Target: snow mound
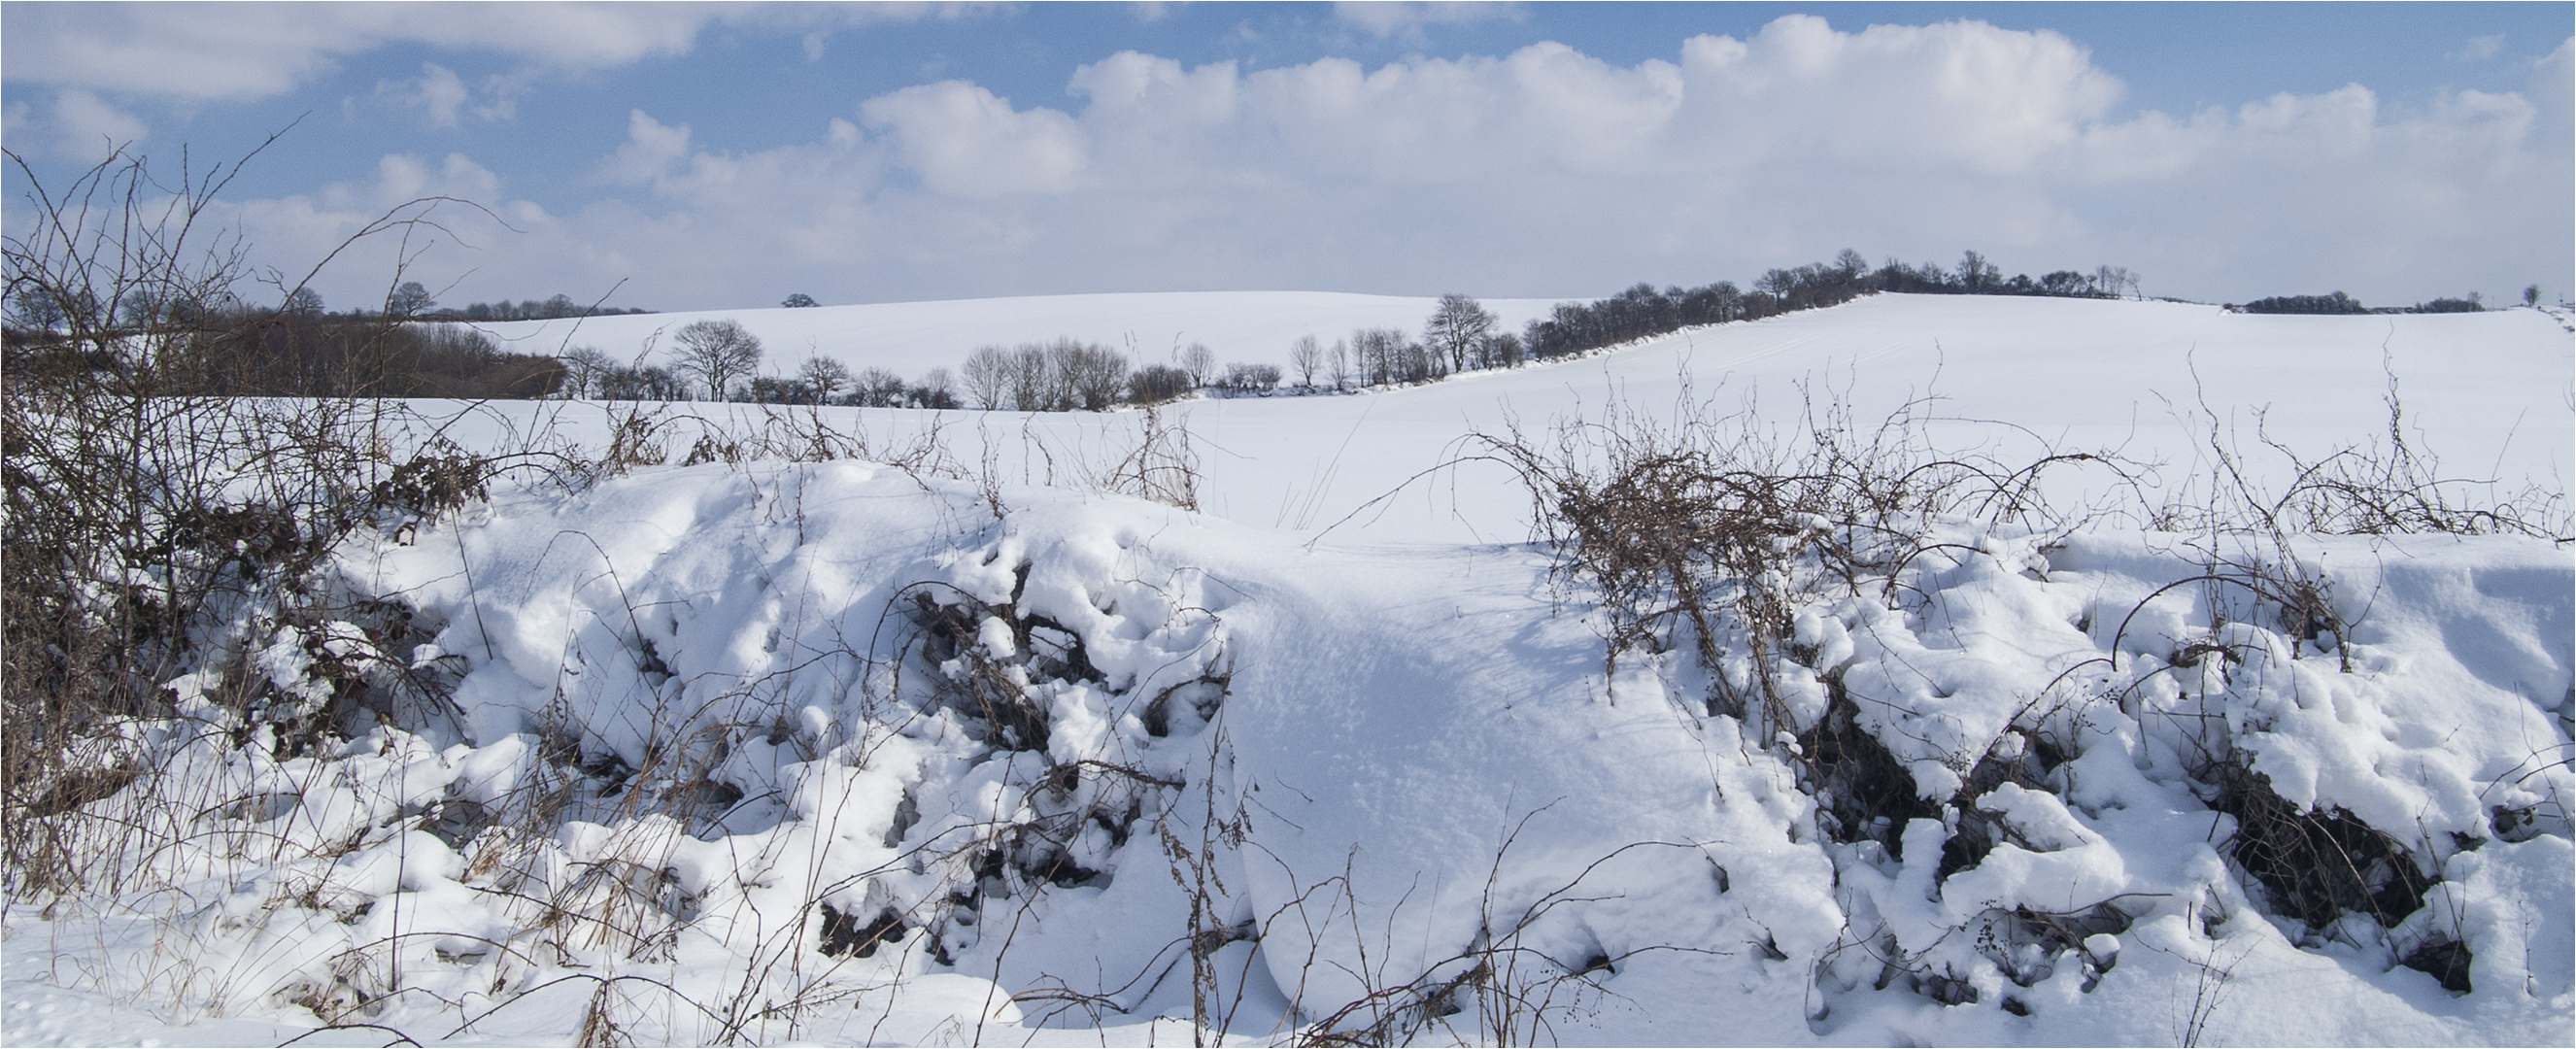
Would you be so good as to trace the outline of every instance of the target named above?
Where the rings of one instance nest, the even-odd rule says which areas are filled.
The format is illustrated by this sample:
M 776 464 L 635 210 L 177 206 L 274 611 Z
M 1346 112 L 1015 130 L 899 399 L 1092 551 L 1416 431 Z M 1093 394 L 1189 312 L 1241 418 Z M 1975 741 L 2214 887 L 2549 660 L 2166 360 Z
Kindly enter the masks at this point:
M 1774 671 L 1831 695 L 1779 745 L 1710 706 L 1706 679 L 1680 650 L 1636 650 L 1605 678 L 1599 622 L 1568 601 L 1548 551 L 1524 546 L 1314 547 L 1148 502 L 1021 489 L 998 518 L 974 487 L 848 462 L 648 470 L 583 491 L 506 495 L 479 520 L 346 554 L 344 572 L 439 624 L 418 662 L 452 668 L 455 724 L 379 728 L 330 754 L 236 745 L 219 710 L 165 746 L 190 794 L 247 806 L 232 824 L 153 858 L 180 893 L 190 959 L 228 977 L 222 995 L 113 976 L 100 988 L 283 1021 L 295 1008 L 418 1032 L 509 1009 L 464 1033 L 569 1037 L 602 987 L 644 1040 L 908 1039 L 942 1025 L 1112 1028 L 1179 1016 L 1261 1039 L 1330 1031 L 1368 1039 L 2059 1041 L 2168 1033 L 2171 995 L 2221 974 L 2233 1000 L 2193 1021 L 2226 1040 L 2553 1040 L 2570 1012 L 2567 731 L 2571 565 L 2550 543 L 2494 538 L 2319 542 L 2350 629 L 2341 644 L 2271 624 L 2225 586 L 2184 583 L 2207 567 L 2155 535 L 2030 535 L 1964 521 L 1935 523 L 1922 554 L 1878 586 L 1807 606 Z M 2295 812 L 2339 813 L 2398 845 L 2369 876 L 2424 893 L 2380 924 L 2358 906 L 2311 925 L 2231 856 L 2231 834 L 2258 782 Z M 1902 796 L 1818 798 L 1817 752 L 1874 746 L 1906 782 Z M 2464 961 L 2461 998 L 2415 967 L 2431 946 Z M 294 682 L 299 639 L 279 637 L 273 672 Z

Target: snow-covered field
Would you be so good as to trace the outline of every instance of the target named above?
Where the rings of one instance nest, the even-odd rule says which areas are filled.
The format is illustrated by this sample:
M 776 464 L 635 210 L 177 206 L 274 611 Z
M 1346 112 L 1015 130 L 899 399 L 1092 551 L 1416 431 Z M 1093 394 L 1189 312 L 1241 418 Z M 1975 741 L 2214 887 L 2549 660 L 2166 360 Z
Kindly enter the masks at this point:
M 2569 332 L 2553 315 L 2531 310 L 2442 315 L 2303 317 L 2230 314 L 2209 305 L 1883 294 L 1831 309 L 1682 332 L 1610 354 L 1507 372 L 1469 372 L 1432 385 L 1378 394 L 1200 400 L 1164 409 L 1169 421 L 1186 420 L 1198 463 L 1201 510 L 1249 525 L 1305 532 L 1330 526 L 1393 540 L 1517 541 L 1527 537 L 1527 496 L 1504 470 L 1476 463 L 1408 486 L 1405 482 L 1467 451 L 1460 438 L 1620 409 L 1665 421 L 1687 406 L 1751 407 L 1774 425 L 1793 426 L 1804 409 L 1842 400 L 1862 426 L 1873 426 L 1915 402 L 1945 447 L 2027 457 L 2042 448 L 2115 450 L 2158 469 L 2159 490 L 2177 494 L 2207 473 L 2212 424 L 2246 449 L 2251 469 L 2281 467 L 2260 445 L 2263 432 L 2312 457 L 2387 435 L 2389 382 L 2395 377 L 2409 437 L 2440 454 L 2444 477 L 2495 481 L 2500 495 L 2532 482 L 2562 492 L 2576 473 L 2576 408 L 2570 405 Z M 769 326 L 904 311 L 925 357 L 849 358 L 853 366 L 884 365 L 908 374 L 953 363 L 987 338 L 986 317 L 1028 317 L 1039 304 L 1069 303 L 1101 332 L 1118 322 L 1082 312 L 1127 301 L 1211 303 L 1209 315 L 1262 316 L 1244 343 L 1280 348 L 1309 331 L 1329 337 L 1361 322 L 1418 328 L 1430 301 L 1397 299 L 1376 319 L 1349 320 L 1343 295 L 1085 296 L 734 313 L 775 347 L 793 333 Z M 1034 483 L 1060 480 L 1135 446 L 1142 413 L 915 412 L 881 409 L 823 409 L 824 424 L 897 448 L 935 428 L 956 461 L 981 471 L 988 450 L 1004 479 Z M 624 408 L 502 402 L 478 407 L 447 432 L 498 445 L 539 427 L 596 446 Z M 767 410 L 704 402 L 661 410 L 675 455 L 689 448 L 700 417 L 733 431 L 755 429 Z M 2072 502 L 2114 481 L 2102 471 L 2053 474 Z M 864 325 L 792 336 L 854 346 Z M 668 314 L 586 321 L 668 325 Z M 1015 339 L 1064 328 L 1035 319 Z M 1266 310 L 1233 309 L 1236 300 L 1272 302 Z
M 2355 445 L 2388 462 L 2392 374 L 2408 442 L 2439 453 L 2453 502 L 2561 495 L 2533 512 L 2561 533 L 2576 414 L 2569 327 L 2541 311 L 2365 318 L 2251 317 L 2180 304 L 1891 296 L 1406 390 L 1183 402 L 1156 412 L 1040 415 L 829 409 L 760 420 L 733 406 L 481 405 L 444 430 L 470 446 L 599 445 L 636 410 L 670 461 L 575 485 L 527 474 L 449 520 L 351 542 L 335 558 L 341 588 L 408 607 L 407 634 L 377 618 L 248 628 L 242 650 L 282 695 L 322 703 L 321 663 L 399 639 L 415 705 L 341 747 L 293 752 L 209 702 L 216 674 L 172 683 L 187 718 L 149 730 L 162 771 L 97 809 L 158 814 L 128 894 L 9 912 L 0 1039 L 12 1044 L 277 1043 L 338 1022 L 297 1044 L 663 1042 L 1031 1044 L 1494 1042 L 1593 1044 L 2557 1044 L 2575 1034 L 2576 552 L 2530 535 L 2316 535 L 2257 528 L 2246 499 L 2302 482 L 2264 435 L 2313 461 Z M 1751 520 L 1757 574 L 1686 566 L 1711 602 L 1694 621 L 1664 588 L 1605 604 L 1601 577 L 1533 535 L 1533 497 L 1497 440 L 1564 467 L 1624 462 L 1615 439 L 1798 449 L 1809 412 L 1846 411 L 1863 435 L 1911 404 L 1902 455 L 2018 465 L 2049 449 L 2122 455 L 2041 475 L 2055 517 L 1976 498 L 1906 502 L 1895 479 L 1978 478 L 1889 455 L 1852 462 L 1845 495 Z M 865 358 L 848 310 L 906 316 L 905 353 L 1115 328 L 1086 298 L 745 313 L 764 339 L 914 372 L 938 360 Z M 864 437 L 876 460 L 680 462 L 702 437 L 813 436 Z M 1366 324 L 1417 325 L 1427 302 L 1375 322 L 1281 298 L 1239 334 L 1249 347 Z

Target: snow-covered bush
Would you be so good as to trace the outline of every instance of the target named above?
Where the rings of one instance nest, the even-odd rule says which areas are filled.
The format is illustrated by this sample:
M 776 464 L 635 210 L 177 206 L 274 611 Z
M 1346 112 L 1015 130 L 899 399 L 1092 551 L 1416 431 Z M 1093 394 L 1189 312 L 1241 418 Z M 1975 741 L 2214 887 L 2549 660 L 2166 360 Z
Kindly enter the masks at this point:
M 2550 540 L 2547 492 L 2493 504 L 2464 498 L 2405 443 L 2391 384 L 2391 446 L 2343 450 L 2311 463 L 2275 443 L 2298 479 L 2279 495 L 2257 489 L 2235 448 L 2212 436 L 2213 498 L 2192 534 L 2145 537 L 2176 578 L 2048 620 L 2046 591 L 2102 562 L 2103 530 L 2038 502 L 2031 486 L 2043 466 L 2142 469 L 2101 454 L 2051 454 L 2026 467 L 1938 454 L 1904 416 L 1862 439 L 1832 410 L 1785 440 L 1741 420 L 1689 413 L 1668 429 L 1614 407 L 1602 420 L 1564 423 L 1544 441 L 1512 432 L 1483 442 L 1529 486 L 1566 578 L 1596 601 L 1614 695 L 1621 660 L 1644 663 L 1690 715 L 1729 724 L 1792 771 L 1839 871 L 1848 926 L 1816 966 L 1818 1032 L 1831 1026 L 1835 1000 L 1859 988 L 1907 987 L 1943 1006 L 1985 1002 L 2027 1017 L 2041 998 L 2094 990 L 2117 961 L 2121 937 L 2178 916 L 2204 942 L 2245 911 L 2275 915 L 2293 942 L 2350 944 L 2468 994 L 2478 956 L 2467 921 L 2444 872 L 2484 849 L 2567 835 L 2571 785 L 2564 651 L 2539 667 L 2540 694 L 2420 692 L 2387 653 L 2403 590 L 2435 549 L 2385 536 L 2503 532 Z M 2202 860 L 2149 876 L 2110 837 L 2117 811 L 2169 806 L 2210 812 Z M 2454 750 L 2426 728 L 2510 738 Z M 2154 946 L 2193 954 L 2207 991 L 2215 947 Z M 2535 971 L 2507 958 L 2491 967 L 2528 987 Z M 2339 541 L 2319 531 L 2384 537 Z

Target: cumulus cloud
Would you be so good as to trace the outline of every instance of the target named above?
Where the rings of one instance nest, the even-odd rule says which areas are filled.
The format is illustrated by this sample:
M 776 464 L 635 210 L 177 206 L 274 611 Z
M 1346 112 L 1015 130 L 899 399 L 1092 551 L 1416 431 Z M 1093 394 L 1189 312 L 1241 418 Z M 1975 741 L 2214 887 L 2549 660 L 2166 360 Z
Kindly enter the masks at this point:
M 284 280 L 287 286 L 303 283 L 307 271 L 329 259 L 330 264 L 310 284 L 330 302 L 341 307 L 380 304 L 393 285 L 403 280 L 422 280 L 436 290 L 470 269 L 478 250 L 503 243 L 515 230 L 547 232 L 552 220 L 533 203 L 502 201 L 500 176 L 460 153 L 433 160 L 405 153 L 381 157 L 368 179 L 328 183 L 311 193 L 244 201 L 216 200 L 198 225 L 238 233 L 257 250 L 251 284 L 237 290 L 255 295 L 255 283 Z M 360 238 L 370 227 L 383 227 L 386 232 Z
M 434 63 L 424 63 L 421 78 L 404 81 L 379 81 L 375 96 L 422 112 L 430 126 L 451 129 L 461 126 L 461 116 L 469 115 L 482 122 L 505 121 L 515 118 L 517 85 L 512 78 L 497 75 L 486 78 L 479 92 L 452 70 Z
M 149 129 L 141 119 L 120 109 L 90 92 L 77 89 L 66 89 L 57 94 L 52 113 L 52 124 L 58 155 L 78 161 L 92 161 L 106 157 L 115 150 L 138 144 L 147 138 Z
M 1621 66 L 1551 43 L 1492 58 L 1412 58 L 1371 69 L 1341 58 L 1261 70 L 1122 52 L 1082 67 L 1069 79 L 1072 107 L 1016 106 L 974 82 L 947 80 L 870 97 L 807 143 L 715 154 L 638 110 L 599 178 L 634 194 L 583 204 L 470 266 L 498 281 L 515 272 L 536 286 L 637 276 L 636 296 L 665 308 L 772 300 L 788 285 L 846 300 L 1138 289 L 1295 288 L 1502 295 L 1595 295 L 1632 283 L 1738 279 L 1856 246 L 1878 259 L 1946 260 L 1973 246 L 2012 270 L 2123 264 L 2145 272 L 2149 291 L 2214 299 L 2342 288 L 2372 301 L 2399 301 L 2432 285 L 2503 292 L 2532 281 L 2568 283 L 2570 48 L 2541 61 L 2526 92 L 2459 91 L 2398 111 L 2361 84 L 2192 111 L 2114 115 L 2124 86 L 2069 39 L 1966 22 L 1843 32 L 1791 15 L 1744 39 L 1708 35 L 1681 42 L 1674 57 Z
M 644 185 L 657 181 L 667 173 L 673 164 L 688 155 L 691 131 L 687 125 L 664 126 L 640 109 L 630 111 L 629 138 L 600 166 L 599 175 L 605 181 L 622 185 Z
M 0 9 L 0 59 L 12 81 L 183 99 L 244 100 L 277 96 L 333 67 L 336 59 L 399 43 L 498 52 L 546 69 L 574 71 L 601 69 L 689 51 L 704 27 L 717 23 L 822 30 L 872 22 L 974 14 L 990 5 L 959 4 L 769 5 L 506 3 L 253 3 L 245 4 L 133 3 L 129 4 L 12 4 Z
M 77 88 L 53 92 L 51 98 L 32 103 L 23 99 L 10 100 L 5 109 L 5 138 L 22 156 L 60 160 L 84 166 L 106 160 L 117 151 L 141 145 L 151 136 L 148 122 L 96 93 Z
M 2505 40 L 2504 33 L 2483 35 L 2471 38 L 2461 48 L 2447 56 L 2455 60 L 2471 62 L 2481 62 L 2495 57 L 2501 50 Z
M 963 81 L 952 80 L 908 88 L 866 101 L 859 109 L 865 124 L 884 133 L 903 163 L 932 191 L 952 196 L 989 197 L 1032 192 L 1063 192 L 1074 188 L 1087 166 L 1085 138 L 1071 117 L 1046 107 L 1019 112 L 985 88 Z
M 2576 133 L 2576 124 L 2567 119 L 2576 109 L 2576 38 L 2569 38 L 2536 63 L 2524 94 L 2533 100 L 2542 117 L 2539 127 L 2540 140 L 2545 146 L 2563 152 L 2569 148 L 2571 135 Z
M 420 83 L 419 95 L 433 125 L 451 128 L 458 127 L 458 111 L 467 101 L 469 94 L 458 76 L 446 68 L 432 64 L 425 64 L 425 75 Z
M 1309 171 L 1396 184 L 1487 183 L 1550 169 L 1619 179 L 1753 171 L 1780 164 L 1850 163 L 1995 175 L 2022 172 L 2071 147 L 2122 93 L 2120 82 L 2092 66 L 2085 51 L 2055 33 L 2010 33 L 1973 23 L 1839 33 L 1810 16 L 1781 18 L 1751 40 L 1703 36 L 1683 42 L 1679 63 L 1656 59 L 1621 68 L 1555 43 L 1536 44 L 1500 58 L 1414 59 L 1370 70 L 1340 58 L 1245 73 L 1229 62 L 1185 69 L 1172 60 L 1126 51 L 1077 70 L 1069 89 L 1089 101 L 1078 117 L 1037 108 L 1015 116 L 1045 123 L 1048 151 L 1067 154 L 1089 142 L 1103 183 L 1216 181 L 1222 184 Z M 966 83 L 911 89 L 948 100 L 950 109 L 905 125 L 908 145 L 1022 133 L 993 99 Z M 868 102 L 867 112 L 916 103 L 899 95 Z
M 975 214 L 1030 230 L 1030 252 L 1131 244 L 1140 287 L 1230 273 L 1241 283 L 1303 287 L 1338 277 L 1353 286 L 1419 291 L 1480 282 L 1500 294 L 1602 290 L 1632 278 L 1602 272 L 1619 259 L 1637 276 L 1702 279 L 1827 255 L 1844 245 L 1919 258 L 1975 246 L 2030 269 L 2114 261 L 2144 269 L 2170 293 L 2224 297 L 2251 281 L 2346 281 L 2358 288 L 2415 288 L 2433 272 L 2484 273 L 2506 257 L 2562 269 L 2569 157 L 2547 143 L 2567 89 L 2535 77 L 2535 95 L 2453 91 L 2419 112 L 2391 113 L 2362 85 L 2179 114 L 2112 116 L 2126 88 L 2065 36 L 1966 22 L 1835 31 L 1819 18 L 1786 16 L 1746 39 L 1706 35 L 1683 42 L 1678 59 L 1618 66 L 1551 43 L 1496 58 L 1415 58 L 1370 70 L 1343 58 L 1248 72 L 1229 62 L 1195 67 L 1128 51 L 1081 68 L 1070 82 L 1079 110 L 1010 110 L 968 83 L 936 84 L 937 112 L 911 97 L 891 163 L 917 171 L 925 196 L 999 198 L 1030 189 L 1075 193 L 1047 209 L 999 199 Z M 2545 221 L 2476 209 L 2476 202 L 2523 204 Z M 881 131 L 893 96 L 863 106 Z

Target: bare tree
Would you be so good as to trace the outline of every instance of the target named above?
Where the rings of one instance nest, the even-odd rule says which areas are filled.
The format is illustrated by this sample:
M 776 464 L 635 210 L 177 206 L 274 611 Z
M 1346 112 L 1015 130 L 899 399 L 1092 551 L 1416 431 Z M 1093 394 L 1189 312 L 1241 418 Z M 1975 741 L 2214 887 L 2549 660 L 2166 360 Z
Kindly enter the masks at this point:
M 607 375 L 616 367 L 616 362 L 595 346 L 584 345 L 572 348 L 559 358 L 565 370 L 562 392 L 568 400 L 598 395 Z
M 1846 282 L 1856 281 L 1869 272 L 1871 268 L 1865 257 L 1854 249 L 1844 248 L 1836 257 L 1833 267 Z
M 1128 367 L 1124 356 L 1106 346 L 1084 344 L 1070 338 L 1059 338 L 1048 347 L 1049 360 L 1054 373 L 1058 407 L 1095 411 L 1104 410 L 1116 404 L 1126 388 Z
M 1281 370 L 1277 365 L 1239 362 L 1227 364 L 1221 385 L 1223 389 L 1236 394 L 1252 394 L 1263 393 L 1276 387 L 1281 379 Z
M 1174 400 L 1189 394 L 1192 390 L 1187 374 L 1179 369 L 1168 365 L 1154 364 L 1138 370 L 1130 376 L 1127 394 L 1132 404 L 1153 405 Z
M 1350 350 L 1346 341 L 1337 339 L 1328 354 L 1330 374 L 1333 381 L 1333 388 L 1338 391 L 1347 388 L 1352 377 L 1352 360 Z
M 871 407 L 898 407 L 904 404 L 909 393 L 908 385 L 901 375 L 889 369 L 873 366 L 859 371 L 854 380 L 853 400 L 859 405 Z
M 911 406 L 925 408 L 957 408 L 956 382 L 950 371 L 943 367 L 934 367 L 925 373 L 912 392 Z
M 984 345 L 972 351 L 961 366 L 963 387 L 967 396 L 980 409 L 993 410 L 1004 406 L 1011 392 L 1014 363 L 1009 351 L 999 345 Z
M 1384 385 L 1389 379 L 1393 365 L 1389 358 L 1387 342 L 1379 337 L 1380 329 L 1359 329 L 1354 331 L 1350 341 L 1353 359 L 1356 384 L 1363 386 Z
M 808 356 L 798 369 L 798 378 L 812 389 L 816 404 L 829 404 L 838 392 L 849 388 L 853 380 L 851 370 L 837 359 L 825 358 L 817 354 Z
M 15 293 L 11 300 L 12 307 L 11 314 L 19 324 L 35 331 L 50 333 L 61 327 L 69 314 L 48 289 L 29 287 Z
M 1012 368 L 1010 389 L 1013 406 L 1018 411 L 1045 411 L 1056 407 L 1060 400 L 1056 375 L 1051 365 L 1045 343 L 1024 343 L 1011 351 Z
M 1312 388 L 1316 374 L 1323 364 L 1323 352 L 1316 338 L 1310 334 L 1298 338 L 1292 345 L 1290 351 L 1290 366 L 1298 373 L 1301 385 Z
M 2139 295 L 2139 276 L 2125 267 L 2104 265 L 2097 268 L 2094 279 L 2101 293 L 2109 297 L 2118 298 L 2125 294 L 2134 297 Z
M 674 337 L 677 369 L 704 382 L 713 400 L 725 399 L 736 381 L 747 377 L 757 369 L 762 356 L 762 348 L 758 339 L 735 320 L 709 320 L 693 322 L 680 328 Z
M 405 318 L 418 315 L 436 306 L 436 301 L 422 284 L 416 281 L 407 281 L 399 284 L 388 296 L 385 309 L 387 316 L 395 318 Z
M 1429 357 L 1422 347 L 1412 342 L 1400 328 L 1355 329 L 1351 342 L 1361 381 L 1371 386 L 1430 379 Z
M 1982 293 L 2003 281 L 2001 271 L 1980 253 L 1973 250 L 1966 250 L 1958 266 L 1957 278 L 1963 291 L 1972 294 Z
M 1770 296 L 1775 300 L 1784 300 L 1798 285 L 1796 274 L 1789 270 L 1778 268 L 1772 268 L 1754 281 L 1754 290 Z
M 1424 343 L 1433 354 L 1444 357 L 1451 371 L 1462 371 L 1469 367 L 1482 341 L 1495 329 L 1498 319 L 1471 297 L 1461 294 L 1447 294 L 1442 296 L 1424 331 Z
M 1214 353 L 1202 343 L 1192 343 L 1179 353 L 1179 365 L 1190 375 L 1193 386 L 1203 387 L 1208 385 L 1215 376 L 1217 363 Z

